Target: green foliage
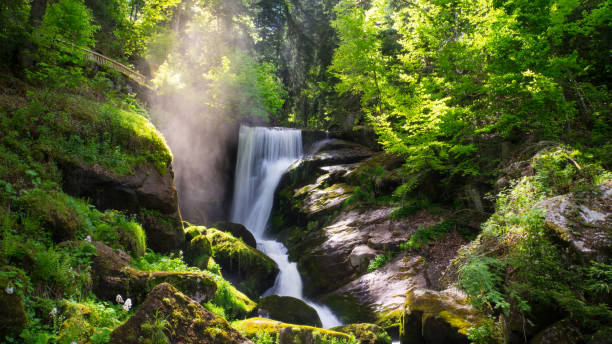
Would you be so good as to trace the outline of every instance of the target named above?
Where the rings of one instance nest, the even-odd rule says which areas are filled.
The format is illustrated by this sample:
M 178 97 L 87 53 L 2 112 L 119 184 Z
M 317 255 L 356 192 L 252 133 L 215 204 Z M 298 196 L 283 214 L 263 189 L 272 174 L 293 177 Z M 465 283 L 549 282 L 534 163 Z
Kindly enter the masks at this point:
M 170 324 L 166 317 L 165 317 L 157 311 L 151 319 L 145 322 L 141 326 L 142 335 L 139 341 L 148 344 L 166 344 L 170 343 L 168 338 L 165 332 L 170 329 Z
M 371 272 L 383 266 L 388 263 L 391 259 L 393 255 L 392 252 L 385 252 L 387 253 L 383 254 L 377 256 L 369 262 L 367 270 L 367 272 Z
M 212 69 L 207 76 L 211 83 L 212 98 L 214 102 L 211 105 L 229 113 L 237 113 L 247 117 L 260 117 L 268 120 L 268 114 L 276 116 L 282 107 L 287 94 L 275 73 L 274 65 L 267 63 L 259 63 L 245 52 L 240 52 L 228 57 L 223 57 L 221 65 Z M 227 96 L 240 94 L 240 97 Z
M 441 239 L 451 232 L 455 230 L 466 237 L 470 235 L 470 230 L 460 225 L 455 220 L 445 220 L 429 227 L 419 227 L 416 232 L 411 235 L 409 240 L 401 244 L 400 245 L 400 249 L 408 251 L 413 250 L 417 250 L 424 246 L 429 245 L 434 241 Z
M 590 189 L 604 177 L 610 175 L 596 165 L 583 158 L 579 152 L 571 152 L 563 148 L 545 150 L 533 158 L 533 164 L 537 173 L 532 177 L 525 177 L 515 182 L 513 188 L 500 193 L 497 198 L 496 211 L 483 226 L 483 231 L 473 243 L 461 250 L 455 263 L 458 267 L 459 287 L 468 294 L 471 302 L 477 307 L 492 313 L 497 310 L 508 316 L 522 315 L 528 317 L 533 305 L 557 309 L 579 323 L 589 332 L 602 327 L 612 316 L 612 312 L 608 306 L 600 302 L 601 292 L 608 289 L 610 266 L 593 263 L 587 268 L 580 267 L 565 254 L 565 249 L 547 233 L 542 211 L 534 206 L 539 201 L 570 191 L 580 193 Z M 485 336 L 491 331 L 484 329 L 473 329 L 475 338 Z
M 263 332 L 258 333 L 256 337 L 253 340 L 254 344 L 275 344 L 277 340 L 276 336 L 274 336 L 271 334 L 267 332 L 261 331 Z
M 609 99 L 610 94 L 606 84 L 592 68 L 593 64 L 600 66 L 601 70 L 610 70 L 610 63 L 603 60 L 609 46 L 596 30 L 608 30 L 610 25 L 602 13 L 609 12 L 609 1 L 585 4 L 548 2 L 535 6 L 520 0 L 501 3 L 487 0 L 441 3 L 424 0 L 405 2 L 376 0 L 366 7 L 356 0 L 343 0 L 336 6 L 337 18 L 333 23 L 340 41 L 329 70 L 339 81 L 335 88 L 340 95 L 352 94 L 359 97 L 368 123 L 373 126 L 384 149 L 402 156 L 406 161 L 407 178 L 403 193 L 415 189 L 428 173 L 441 174 L 449 184 L 457 178 L 484 178 L 496 161 L 478 152 L 494 136 L 516 141 L 529 137 L 558 140 L 563 139 L 594 147 L 605 144 L 599 133 L 605 131 L 610 135 L 610 121 L 600 119 L 610 109 L 595 99 Z M 588 37 L 589 44 L 601 45 L 590 51 L 577 42 Z M 586 99 L 584 92 L 587 87 L 595 98 Z M 596 153 L 605 158 L 605 153 L 598 149 Z M 592 131 L 597 135 L 583 135 Z

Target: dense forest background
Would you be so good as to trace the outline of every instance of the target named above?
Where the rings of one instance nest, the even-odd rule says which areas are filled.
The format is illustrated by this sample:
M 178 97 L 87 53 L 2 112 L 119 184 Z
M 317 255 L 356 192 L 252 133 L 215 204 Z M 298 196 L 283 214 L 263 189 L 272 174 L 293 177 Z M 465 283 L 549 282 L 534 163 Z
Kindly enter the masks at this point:
M 91 244 L 57 245 L 66 241 L 89 238 L 122 248 L 134 257 L 137 269 L 191 271 L 180 258 L 159 255 L 183 247 L 184 235 L 177 206 L 167 212 L 163 206 L 113 208 L 72 186 L 67 178 L 76 166 L 89 166 L 110 176 L 129 177 L 147 165 L 146 175 L 170 176 L 173 163 L 184 220 L 208 224 L 222 218 L 227 211 L 237 123 L 326 130 L 393 155 L 402 162 L 390 172 L 382 165 L 369 172 L 350 200 L 366 206 L 383 202 L 397 206 L 400 218 L 425 208 L 443 207 L 463 216 L 460 221 L 480 227 L 478 239 L 458 256 L 455 268 L 459 286 L 488 320 L 472 332 L 471 341 L 500 342 L 505 335 L 505 319 L 523 319 L 533 308 L 569 316 L 585 334 L 609 333 L 612 277 L 609 259 L 576 262 L 544 234 L 542 214 L 531 210 L 538 201 L 572 192 L 582 196 L 609 178 L 612 165 L 612 0 L 0 0 L 0 188 L 2 243 L 0 250 L 0 285 L 23 294 L 29 325 L 5 337 L 16 342 L 69 342 L 80 336 L 97 343 L 108 342 L 110 331 L 130 316 L 120 306 L 101 302 L 91 291 Z M 229 319 L 244 317 L 251 301 L 211 271 L 220 270 L 215 265 L 201 267 L 226 288 L 207 306 Z M 164 225 L 180 227 L 181 237 L 174 247 L 147 245 L 144 237 L 154 218 Z M 148 85 L 136 83 L 112 68 L 99 66 L 86 59 L 83 48 L 98 52 L 144 74 Z M 57 316 L 57 306 L 75 313 L 80 301 L 99 317 L 87 324 L 62 325 Z M 389 190 L 376 187 L 389 177 L 398 182 Z M 509 177 L 509 169 L 526 178 Z M 86 334 L 71 331 L 80 326 Z

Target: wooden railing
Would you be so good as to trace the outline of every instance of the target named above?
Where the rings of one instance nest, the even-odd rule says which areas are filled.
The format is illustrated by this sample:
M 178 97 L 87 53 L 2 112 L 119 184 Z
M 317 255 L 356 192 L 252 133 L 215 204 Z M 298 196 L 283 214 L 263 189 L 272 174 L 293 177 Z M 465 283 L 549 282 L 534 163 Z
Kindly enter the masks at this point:
M 149 84 L 146 77 L 138 72 L 123 64 L 115 60 L 96 52 L 89 49 L 77 46 L 74 44 L 69 42 L 61 41 L 62 43 L 71 45 L 73 47 L 78 49 L 83 52 L 83 58 L 91 61 L 97 64 L 114 70 L 121 73 L 137 83 L 141 85 L 150 89 L 153 89 L 153 86 Z

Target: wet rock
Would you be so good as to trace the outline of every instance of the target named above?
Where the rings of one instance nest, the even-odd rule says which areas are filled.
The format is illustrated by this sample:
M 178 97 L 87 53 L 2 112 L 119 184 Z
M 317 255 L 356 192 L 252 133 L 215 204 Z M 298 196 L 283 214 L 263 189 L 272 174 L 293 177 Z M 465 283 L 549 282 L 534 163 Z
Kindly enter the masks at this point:
M 330 139 L 323 142 L 317 149 L 317 153 L 305 156 L 304 158 L 299 160 L 291 166 L 282 178 L 279 184 L 279 189 L 287 187 L 293 187 L 297 185 L 305 185 L 311 183 L 319 176 L 325 173 L 320 167 L 353 164 L 362 161 L 375 153 L 367 148 L 358 144 L 335 139 Z
M 130 267 L 130 255 L 120 250 L 114 249 L 100 242 L 92 242 L 98 251 L 92 265 L 93 271 L 92 275 L 93 289 L 97 296 L 103 299 L 114 302 L 117 294 L 121 295 L 125 298 L 131 298 L 134 303 L 138 304 L 144 300 L 146 293 L 156 285 L 165 282 L 170 283 L 183 292 L 199 302 L 205 302 L 210 300 L 214 297 L 216 290 L 216 283 L 204 273 L 162 272 L 147 272 Z
M 260 299 L 258 303 L 256 313 L 260 315 L 265 315 L 265 317 L 287 323 L 301 325 L 307 325 L 317 327 L 322 327 L 322 323 L 316 310 L 303 301 L 299 299 L 287 296 L 270 295 Z
M 191 240 L 190 241 L 185 252 L 185 261 L 191 266 L 198 267 L 205 270 L 207 268 L 209 259 L 212 255 L 212 247 L 210 242 L 205 235 L 200 234 Z
M 21 295 L 24 290 L 18 290 L 25 285 L 27 280 L 25 275 L 22 271 L 10 266 L 5 266 L 0 268 L 0 301 L 0 334 L 0 338 L 5 338 L 5 336 L 13 337 L 17 337 L 23 329 L 28 321 Z
M 238 238 L 248 245 L 254 248 L 257 248 L 256 240 L 252 233 L 244 226 L 242 224 L 227 222 L 216 222 L 212 227 L 231 234 L 236 238 Z
M 406 298 L 405 310 L 401 327 L 400 338 L 402 344 L 412 344 L 429 343 L 433 344 L 460 343 L 468 344 L 467 331 L 469 327 L 476 326 L 484 320 L 483 316 L 476 312 L 467 302 L 465 296 L 455 289 L 450 289 L 440 292 L 426 289 L 414 288 L 409 291 Z
M 283 338 L 281 343 L 288 343 L 312 344 L 317 343 L 317 339 L 328 338 L 332 337 L 343 340 L 347 340 L 351 337 L 345 333 L 308 326 L 289 324 L 269 319 L 261 318 L 251 318 L 245 320 L 234 322 L 233 326 L 250 339 L 254 339 L 262 332 L 270 334 L 273 338 L 278 336 Z
M 349 260 L 352 267 L 362 271 L 365 271 L 371 259 L 375 258 L 379 254 L 375 250 L 366 245 L 361 245 L 354 247 L 349 256 Z
M 608 260 L 612 255 L 612 215 L 612 180 L 607 180 L 593 191 L 578 194 L 572 193 L 555 197 L 539 202 L 536 206 L 544 209 L 546 225 L 564 242 L 586 261 L 592 259 L 602 262 Z
M 213 314 L 169 284 L 164 283 L 155 287 L 149 294 L 144 302 L 139 307 L 135 314 L 111 333 L 110 343 L 141 343 L 143 339 L 150 339 L 155 335 L 160 336 L 162 331 L 164 337 L 171 343 L 192 343 L 215 344 L 221 343 L 234 344 L 247 344 L 252 342 L 232 328 L 226 320 Z M 165 328 L 155 328 L 152 324 L 156 322 L 165 321 Z
M 225 278 L 232 282 L 238 289 L 250 297 L 255 298 L 262 294 L 268 289 L 273 286 L 279 271 L 277 264 L 270 258 L 263 253 L 241 241 L 228 233 L 220 231 L 214 228 L 210 228 L 206 230 L 206 236 L 211 244 L 214 258 L 221 266 L 223 270 Z
M 529 344 L 573 344 L 582 343 L 583 339 L 578 327 L 573 324 L 569 319 L 564 319 L 557 322 L 538 333 L 529 342 Z
M 173 180 L 174 175 L 171 167 L 167 168 L 162 175 L 153 165 L 147 165 L 137 168 L 132 175 L 118 176 L 97 166 L 88 166 L 67 161 L 63 161 L 59 166 L 62 170 L 63 180 L 62 184 L 64 192 L 79 197 L 89 198 L 100 210 L 111 209 L 121 210 L 136 214 L 140 214 L 141 208 L 155 211 L 162 215 L 161 217 L 172 222 L 169 226 L 162 226 L 161 221 L 150 214 L 142 219 L 144 229 L 147 233 L 149 247 L 157 251 L 168 251 L 180 248 L 184 242 L 184 237 L 178 205 L 178 195 Z
M 401 254 L 382 267 L 372 272 L 366 274 L 325 296 L 321 300 L 336 312 L 346 322 L 369 322 L 374 323 L 386 329 L 398 326 L 405 300 L 405 296 L 411 288 L 427 288 L 427 281 L 424 272 L 426 263 L 422 257 L 411 257 L 406 254 Z
M 349 334 L 353 335 L 358 340 L 360 344 L 391 344 L 391 339 L 387 332 L 378 326 L 374 324 L 362 323 L 357 324 L 353 324 L 337 327 L 332 328 L 331 330 Z
M 318 230 L 320 238 L 307 247 L 301 247 L 301 251 L 297 255 L 299 267 L 304 276 L 305 290 L 308 295 L 326 293 L 334 290 L 356 278 L 363 272 L 363 268 L 352 263 L 350 257 L 355 248 L 365 245 L 378 252 L 384 252 L 397 247 L 404 242 L 421 226 L 425 227 L 433 225 L 439 221 L 442 217 L 424 212 L 416 214 L 408 219 L 393 219 L 388 216 L 396 209 L 389 207 L 343 210 L 335 217 L 330 224 Z M 294 251 L 297 247 L 289 240 L 288 247 Z

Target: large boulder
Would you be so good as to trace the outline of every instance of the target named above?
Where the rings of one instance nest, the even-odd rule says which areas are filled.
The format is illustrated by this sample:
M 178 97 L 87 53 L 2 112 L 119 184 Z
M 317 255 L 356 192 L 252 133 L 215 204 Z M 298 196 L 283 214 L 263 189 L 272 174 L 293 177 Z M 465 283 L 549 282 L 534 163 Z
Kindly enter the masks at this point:
M 270 295 L 262 298 L 258 302 L 256 312 L 259 316 L 297 325 L 307 325 L 317 327 L 322 327 L 322 323 L 316 310 L 303 301 L 299 299 L 287 296 Z
M 148 291 L 158 284 L 165 282 L 170 283 L 183 292 L 199 302 L 207 302 L 215 296 L 216 288 L 216 283 L 204 273 L 186 272 L 147 272 L 130 267 L 130 256 L 121 250 L 112 248 L 100 242 L 92 242 L 97 250 L 97 255 L 94 259 L 92 266 L 93 289 L 97 296 L 105 300 L 114 301 L 118 294 L 126 298 L 131 298 L 135 305 L 143 301 Z
M 214 259 L 222 267 L 225 277 L 235 285 L 240 290 L 250 297 L 255 298 L 261 295 L 268 289 L 273 286 L 279 271 L 277 264 L 270 258 L 263 253 L 239 240 L 229 233 L 223 232 L 214 228 L 208 228 L 206 231 L 206 236 L 211 243 Z
M 22 298 L 26 284 L 27 278 L 22 271 L 10 266 L 0 267 L 0 305 L 3 305 L 0 308 L 0 338 L 11 337 L 17 337 L 23 329 L 28 321 Z
M 148 339 L 165 337 L 166 341 L 171 343 L 234 344 L 247 344 L 252 342 L 232 328 L 224 318 L 215 315 L 205 309 L 199 304 L 185 295 L 169 284 L 164 283 L 155 287 L 149 294 L 144 302 L 139 307 L 135 314 L 111 333 L 110 343 L 141 343 Z
M 253 340 L 263 333 L 267 333 L 273 337 L 279 337 L 279 344 L 313 344 L 322 342 L 323 337 L 329 341 L 333 340 L 333 338 L 347 341 L 351 339 L 351 336 L 345 333 L 308 326 L 289 324 L 269 319 L 261 318 L 252 318 L 235 322 L 234 321 L 233 326 L 247 337 Z
M 402 317 L 406 294 L 413 288 L 424 288 L 438 290 L 443 288 L 440 278 L 459 248 L 467 242 L 457 231 L 452 231 L 445 236 L 444 240 L 439 240 L 423 247 L 417 251 L 403 252 L 392 258 L 389 262 L 375 270 L 358 277 L 323 297 L 323 301 L 333 309 L 347 322 L 373 322 L 387 330 L 396 333 L 399 329 L 399 321 Z
M 305 292 L 309 295 L 326 293 L 334 290 L 350 282 L 364 273 L 369 262 L 366 258 L 372 255 L 377 255 L 396 248 L 421 227 L 433 226 L 443 218 L 439 215 L 435 215 L 425 212 L 418 213 L 408 219 L 390 218 L 389 216 L 396 208 L 384 207 L 377 207 L 342 210 L 329 224 L 308 234 L 311 237 L 307 240 L 301 239 L 304 235 L 296 231 L 294 236 L 290 238 L 287 246 L 291 249 L 299 252 L 291 252 L 293 258 L 297 259 L 300 270 L 304 274 Z
M 60 163 L 63 179 L 62 185 L 64 192 L 79 197 L 91 199 L 93 204 L 100 209 L 113 209 L 126 211 L 135 214 L 140 214 L 143 208 L 155 212 L 157 216 L 147 213 L 142 216 L 141 221 L 147 234 L 149 247 L 157 251 L 167 252 L 182 247 L 184 240 L 184 236 L 178 204 L 178 197 L 176 188 L 173 181 L 174 174 L 172 168 L 168 166 L 162 174 L 152 165 L 148 164 L 136 168 L 133 174 L 121 176 L 113 173 L 98 166 L 90 166 L 70 161 L 64 161 Z
M 385 330 L 378 326 L 374 324 L 362 323 L 356 324 L 351 324 L 332 328 L 331 330 L 344 333 L 350 334 L 354 336 L 358 340 L 360 344 L 391 344 L 391 338 Z
M 592 191 L 580 193 L 572 193 L 555 197 L 539 202 L 536 206 L 544 209 L 546 224 L 558 238 L 564 242 L 586 262 L 592 259 L 602 262 L 608 261 L 612 254 L 612 198 L 612 180 L 607 180 Z
M 191 266 L 199 267 L 204 270 L 207 269 L 209 258 L 212 257 L 212 247 L 210 242 L 205 235 L 200 234 L 191 239 L 188 244 L 186 249 L 184 258 L 187 263 Z
M 424 273 L 425 269 L 425 259 L 419 256 L 413 257 L 406 254 L 401 254 L 382 267 L 364 275 L 352 281 L 324 297 L 322 301 L 335 311 L 346 322 L 352 323 L 357 322 L 368 322 L 375 323 L 386 329 L 397 332 L 405 300 L 405 296 L 411 288 L 427 288 L 427 279 Z
M 463 343 L 468 344 L 467 332 L 468 328 L 481 324 L 485 318 L 468 304 L 466 297 L 456 289 L 450 289 L 439 292 L 427 289 L 415 288 L 409 291 L 406 298 L 405 310 L 402 319 L 400 337 L 402 344 L 419 344 L 424 343 L 439 344 L 454 343 L 458 344 Z
M 253 235 L 244 225 L 236 223 L 222 221 L 215 223 L 212 227 L 231 234 L 235 237 L 241 239 L 245 243 L 253 248 L 257 248 L 256 238 Z

